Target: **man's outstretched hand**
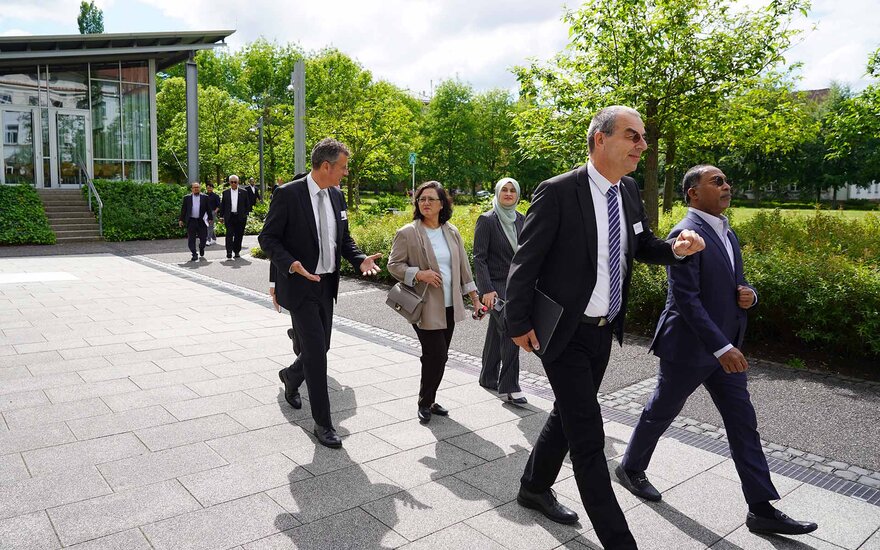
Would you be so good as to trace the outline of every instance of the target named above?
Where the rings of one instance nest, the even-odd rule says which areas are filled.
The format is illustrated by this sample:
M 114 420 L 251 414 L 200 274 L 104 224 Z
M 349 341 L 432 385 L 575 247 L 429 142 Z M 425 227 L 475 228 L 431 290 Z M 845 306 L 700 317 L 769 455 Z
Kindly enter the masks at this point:
M 380 271 L 380 267 L 376 264 L 376 260 L 382 257 L 382 253 L 378 253 L 367 257 L 360 265 L 360 270 L 363 276 L 372 276 L 377 275 Z

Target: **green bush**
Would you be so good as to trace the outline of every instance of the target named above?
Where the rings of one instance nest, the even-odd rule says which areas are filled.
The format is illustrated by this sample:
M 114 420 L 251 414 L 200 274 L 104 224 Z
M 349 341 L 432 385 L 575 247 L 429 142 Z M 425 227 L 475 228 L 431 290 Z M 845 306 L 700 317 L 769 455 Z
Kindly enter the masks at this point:
M 178 220 L 183 197 L 190 192 L 188 187 L 174 184 L 161 184 L 124 181 L 94 180 L 95 186 L 103 203 L 103 223 L 104 239 L 108 241 L 120 241 L 177 238 L 185 236 L 185 229 L 178 227 Z M 87 188 L 83 187 L 83 194 L 87 194 Z
M 43 244 L 55 244 L 56 237 L 50 226 L 40 198 L 35 188 L 27 183 L 19 185 L 0 185 L 0 203 L 4 212 L 0 217 L 0 245 Z
M 749 313 L 749 341 L 780 341 L 792 346 L 807 346 L 859 357 L 880 357 L 880 216 L 871 214 L 857 220 L 847 220 L 819 211 L 813 216 L 789 217 L 778 211 L 761 212 L 739 224 L 735 218 L 735 211 L 730 210 L 731 222 L 742 243 L 746 277 L 759 292 L 759 305 Z M 628 327 L 650 335 L 665 304 L 667 289 L 665 268 L 635 262 L 629 300 Z M 370 215 L 364 212 L 350 214 L 351 235 L 367 254 L 382 252 L 380 280 L 393 282 L 386 268 L 395 231 L 412 220 L 412 211 L 408 209 L 396 214 Z M 459 206 L 454 209 L 452 223 L 460 230 L 471 261 L 474 223 L 485 206 Z M 679 205 L 659 219 L 657 235 L 663 238 L 686 214 L 686 207 Z M 343 274 L 354 275 L 354 269 L 343 261 Z

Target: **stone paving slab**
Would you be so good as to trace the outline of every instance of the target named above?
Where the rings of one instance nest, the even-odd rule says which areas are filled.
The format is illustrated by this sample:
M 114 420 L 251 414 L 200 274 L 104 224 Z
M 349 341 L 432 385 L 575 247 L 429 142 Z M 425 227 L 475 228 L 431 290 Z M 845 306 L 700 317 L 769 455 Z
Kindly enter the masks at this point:
M 345 442 L 342 451 L 316 445 L 307 397 L 302 410 L 292 410 L 284 401 L 276 370 L 290 363 L 289 320 L 261 304 L 115 256 L 4 259 L 0 273 L 66 271 L 76 280 L 0 285 L 0 549 L 281 548 L 599 548 L 568 462 L 563 467 L 555 487 L 561 501 L 582 515 L 579 524 L 563 527 L 515 504 L 515 496 L 524 463 L 552 405 L 545 394 L 529 396 L 529 407 L 512 407 L 477 385 L 474 371 L 450 365 L 438 396 L 452 413 L 423 426 L 415 419 L 419 361 L 407 348 L 341 331 L 334 332 L 328 371 L 333 418 Z M 821 528 L 813 535 L 796 539 L 754 536 L 744 528 L 745 505 L 731 459 L 673 438 L 662 439 L 648 472 L 664 496 L 664 502 L 647 504 L 612 483 L 641 548 L 674 549 L 880 549 L 880 507 L 778 473 L 772 476 L 783 498 L 779 507 L 794 517 L 818 520 Z M 632 428 L 616 416 L 604 423 L 610 471 L 624 450 Z M 217 331 L 216 303 L 235 311 L 243 329 Z M 650 384 L 641 382 L 624 396 L 642 396 Z M 124 292 L 114 283 L 124 276 L 128 283 Z

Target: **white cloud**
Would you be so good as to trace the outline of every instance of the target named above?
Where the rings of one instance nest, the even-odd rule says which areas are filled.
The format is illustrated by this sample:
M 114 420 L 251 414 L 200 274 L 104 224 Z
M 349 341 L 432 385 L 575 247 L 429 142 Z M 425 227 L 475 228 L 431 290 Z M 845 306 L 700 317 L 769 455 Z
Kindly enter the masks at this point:
M 228 44 L 234 49 L 261 36 L 274 41 L 298 43 L 308 51 L 333 45 L 359 61 L 376 76 L 415 91 L 426 91 L 443 79 L 457 77 L 479 89 L 497 87 L 516 88 L 509 67 L 527 63 L 528 58 L 549 59 L 568 42 L 568 30 L 561 22 L 563 0 L 338 0 L 332 2 L 257 0 L 95 0 L 114 24 L 110 32 L 136 32 L 144 30 L 193 30 L 236 29 Z M 880 45 L 880 14 L 876 0 L 814 0 L 809 18 L 798 18 L 797 27 L 807 29 L 817 24 L 786 56 L 789 63 L 803 62 L 801 88 L 821 88 L 835 79 L 861 89 L 867 82 L 863 76 L 868 53 Z M 78 13 L 79 0 L 1 0 L 0 34 L 59 34 L 70 31 Z M 739 0 L 740 5 L 756 8 L 770 0 Z
M 312 2 L 285 4 L 267 1 L 251 1 L 245 10 L 234 0 L 193 0 L 184 5 L 176 0 L 142 0 L 162 10 L 165 16 L 179 18 L 189 28 L 234 28 L 238 31 L 228 41 L 233 48 L 262 36 L 282 42 L 296 42 L 309 51 L 332 45 L 357 59 L 377 77 L 416 91 L 427 91 L 441 79 L 458 77 L 480 89 L 495 87 L 514 87 L 515 80 L 508 70 L 513 65 L 524 64 L 529 57 L 547 58 L 563 47 L 567 40 L 567 28 L 559 21 L 563 11 L 561 0 L 536 0 L 529 2 L 451 0 L 447 1 L 409 0 L 368 1 L 340 0 L 331 5 Z

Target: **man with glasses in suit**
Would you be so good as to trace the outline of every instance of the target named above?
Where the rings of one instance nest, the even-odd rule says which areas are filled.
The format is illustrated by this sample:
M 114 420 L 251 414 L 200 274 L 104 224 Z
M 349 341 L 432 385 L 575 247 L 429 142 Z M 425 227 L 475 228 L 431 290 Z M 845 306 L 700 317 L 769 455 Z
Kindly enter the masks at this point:
M 606 549 L 633 549 L 638 548 L 613 492 L 604 452 L 605 441 L 602 414 L 596 397 L 609 359 L 613 336 L 621 343 L 633 260 L 657 264 L 672 264 L 704 248 L 703 240 L 692 231 L 684 231 L 676 238 L 666 242 L 654 236 L 635 181 L 625 175 L 636 169 L 642 152 L 647 148 L 644 125 L 638 112 L 628 107 L 614 106 L 601 109 L 593 118 L 588 129 L 589 163 L 540 183 L 527 214 L 508 278 L 506 311 L 509 335 L 527 352 L 543 349 L 541 359 L 555 396 L 554 407 L 532 451 L 521 480 L 518 502 L 559 523 L 575 523 L 579 516 L 558 502 L 551 488 L 569 451 L 580 496 L 599 540 Z M 550 343 L 538 341 L 533 328 L 532 307 L 536 288 L 564 308 Z
M 649 481 L 645 472 L 659 439 L 680 412 L 689 396 L 701 385 L 705 387 L 722 417 L 735 467 L 740 478 L 748 510 L 745 524 L 750 531 L 765 534 L 806 534 L 817 529 L 816 523 L 793 520 L 769 504 L 780 497 L 773 484 L 757 430 L 757 418 L 747 387 L 748 362 L 740 350 L 745 334 L 748 310 L 757 304 L 757 292 L 745 279 L 739 241 L 723 213 L 731 204 L 731 186 L 724 173 L 714 165 L 697 165 L 688 170 L 683 179 L 682 190 L 689 208 L 687 216 L 671 231 L 669 238 L 674 238 L 682 231 L 696 231 L 708 245 L 688 262 L 668 266 L 668 300 L 658 322 L 651 349 L 660 359 L 658 383 L 633 432 L 625 454 L 615 473 L 621 482 L 631 493 L 650 501 L 661 501 L 661 494 Z

